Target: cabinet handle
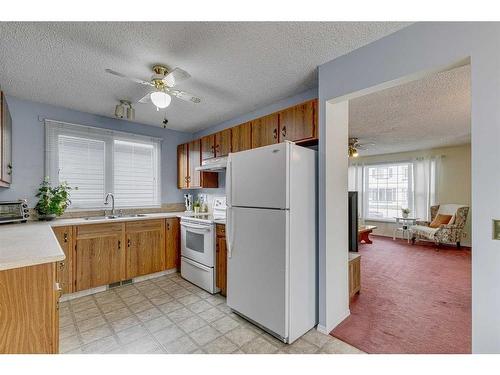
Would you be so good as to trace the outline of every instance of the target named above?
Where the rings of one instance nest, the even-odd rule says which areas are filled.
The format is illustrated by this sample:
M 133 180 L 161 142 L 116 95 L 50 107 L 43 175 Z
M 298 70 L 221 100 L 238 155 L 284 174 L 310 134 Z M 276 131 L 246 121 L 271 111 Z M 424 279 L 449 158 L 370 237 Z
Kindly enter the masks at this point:
M 64 242 L 67 243 L 68 241 L 68 234 L 66 233 L 64 233 Z
M 273 133 L 273 138 L 276 139 L 277 139 L 278 132 L 277 128 L 274 128 Z
M 127 247 L 130 248 L 131 242 L 129 238 L 127 241 Z
M 167 230 L 170 230 L 170 223 L 167 222 Z
M 285 137 L 286 137 L 286 127 L 285 125 L 282 129 L 282 136 Z
M 121 249 L 121 242 L 122 241 L 118 240 L 118 249 Z
M 12 175 L 12 164 L 9 163 L 7 166 L 8 170 L 7 175 L 10 175 L 8 176 Z
M 59 270 L 62 271 L 63 271 L 65 267 L 65 263 L 66 262 L 63 261 L 59 262 Z

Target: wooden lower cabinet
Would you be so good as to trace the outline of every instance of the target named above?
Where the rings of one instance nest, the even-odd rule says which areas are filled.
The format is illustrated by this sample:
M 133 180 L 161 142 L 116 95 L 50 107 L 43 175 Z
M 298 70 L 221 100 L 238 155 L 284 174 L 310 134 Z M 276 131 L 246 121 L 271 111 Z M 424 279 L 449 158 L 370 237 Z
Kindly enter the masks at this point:
M 349 255 L 348 270 L 349 268 L 349 297 L 351 298 L 356 294 L 360 294 L 361 284 L 361 257 L 358 253 L 350 252 Z
M 216 227 L 216 287 L 220 289 L 221 295 L 226 296 L 227 290 L 227 250 L 225 232 L 225 225 L 217 224 Z
M 79 291 L 113 283 L 123 280 L 125 277 L 125 252 L 126 250 L 124 242 L 124 223 L 107 223 L 103 224 L 93 224 L 76 226 L 75 240 L 75 259 L 76 263 L 75 270 L 75 291 Z
M 175 268 L 180 269 L 180 218 L 166 218 L 165 221 L 165 237 L 166 259 L 166 268 L 171 269 Z
M 63 261 L 57 262 L 56 278 L 58 283 L 59 283 L 63 293 L 72 293 L 74 284 L 73 277 L 73 252 L 74 248 L 73 241 L 73 226 L 63 226 L 61 227 L 52 227 L 53 231 L 66 257 Z
M 166 269 L 165 237 L 165 222 L 162 218 L 157 220 L 146 220 L 134 222 L 127 222 L 125 226 L 126 238 L 126 279 L 131 279 L 135 277 L 162 271 Z
M 44 264 L 0 271 L 0 353 L 9 354 L 40 353 L 53 354 L 58 353 L 59 333 L 59 320 L 58 301 L 60 292 L 57 288 L 56 277 L 56 263 L 48 263 Z

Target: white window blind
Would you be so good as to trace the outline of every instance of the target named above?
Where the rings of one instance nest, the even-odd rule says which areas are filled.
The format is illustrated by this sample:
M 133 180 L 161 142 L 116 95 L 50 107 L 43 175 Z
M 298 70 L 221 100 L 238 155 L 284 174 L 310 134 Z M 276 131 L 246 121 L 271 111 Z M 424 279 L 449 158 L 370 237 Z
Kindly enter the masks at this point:
M 158 157 L 154 145 L 120 140 L 114 140 L 114 186 L 115 198 L 117 202 L 124 202 L 123 206 L 149 206 L 155 204 L 158 200 L 158 194 L 157 173 L 158 169 L 157 164 Z
M 72 204 L 70 209 L 95 209 L 104 208 L 104 200 L 106 193 L 110 192 L 115 195 L 115 207 L 153 207 L 161 205 L 160 195 L 161 189 L 160 167 L 161 139 L 91 127 L 46 120 L 46 173 L 52 183 L 56 184 L 65 181 L 72 187 L 71 196 Z
M 71 136 L 59 135 L 58 142 L 59 182 L 66 181 L 72 187 L 77 187 L 79 188 L 71 191 L 71 196 L 72 204 L 76 207 L 98 207 L 102 205 L 102 198 L 105 194 L 105 142 L 99 140 L 89 139 Z

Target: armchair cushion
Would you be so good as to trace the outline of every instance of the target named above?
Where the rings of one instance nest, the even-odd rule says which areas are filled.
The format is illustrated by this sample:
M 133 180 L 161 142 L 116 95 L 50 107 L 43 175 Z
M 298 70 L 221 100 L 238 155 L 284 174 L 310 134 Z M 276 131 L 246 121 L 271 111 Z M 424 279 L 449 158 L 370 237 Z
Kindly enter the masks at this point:
M 453 216 L 454 215 L 450 215 L 440 214 L 438 213 L 436 217 L 434 219 L 429 225 L 429 227 L 434 228 L 438 228 L 442 225 L 448 224 L 451 220 Z
M 451 218 L 448 224 L 453 224 L 455 221 L 455 217 L 458 209 L 462 207 L 464 207 L 464 205 L 458 204 L 441 204 L 443 205 L 439 205 L 439 207 L 437 211 L 437 217 L 439 214 L 444 215 L 451 215 Z

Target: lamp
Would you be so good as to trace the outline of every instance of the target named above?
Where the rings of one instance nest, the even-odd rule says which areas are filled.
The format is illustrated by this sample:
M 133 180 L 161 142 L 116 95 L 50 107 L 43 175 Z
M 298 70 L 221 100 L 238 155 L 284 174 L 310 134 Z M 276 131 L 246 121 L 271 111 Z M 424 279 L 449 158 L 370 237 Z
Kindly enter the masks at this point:
M 165 108 L 169 106 L 171 101 L 171 96 L 166 93 L 162 91 L 156 91 L 152 93 L 151 93 L 150 97 L 153 104 L 158 108 Z

